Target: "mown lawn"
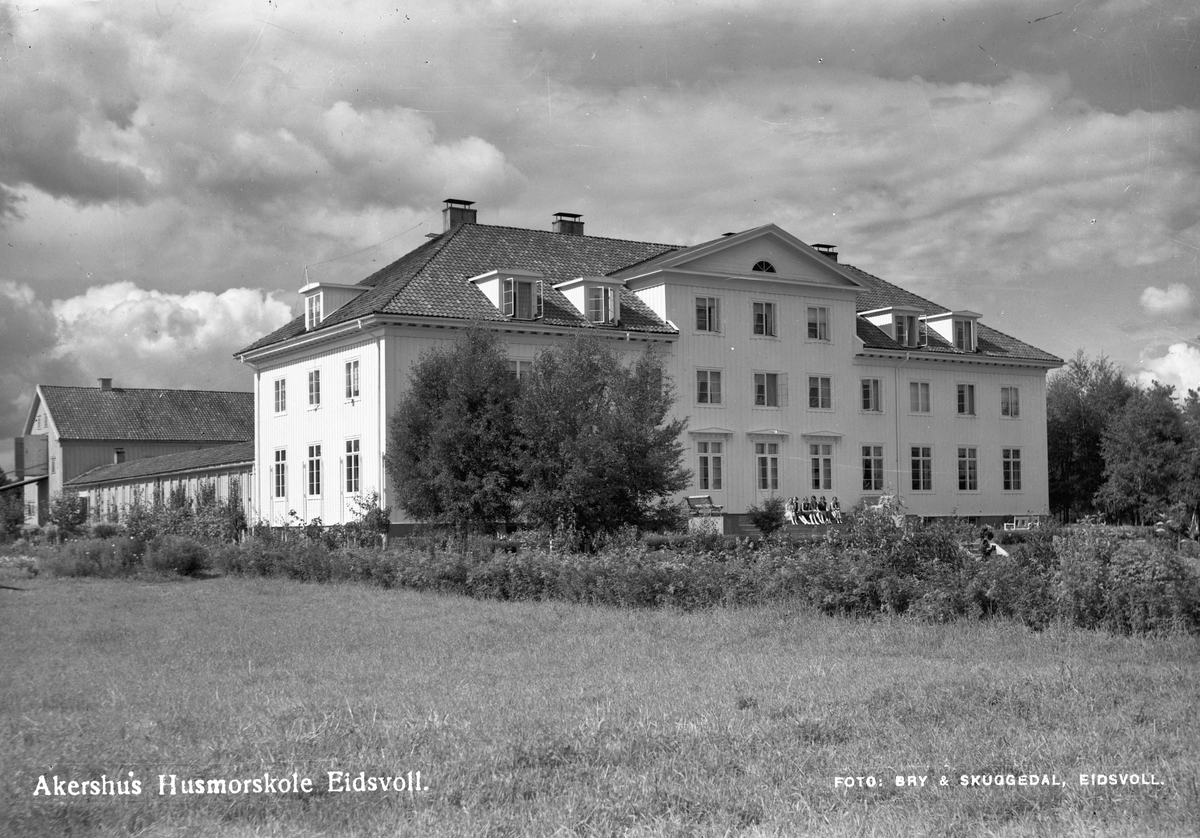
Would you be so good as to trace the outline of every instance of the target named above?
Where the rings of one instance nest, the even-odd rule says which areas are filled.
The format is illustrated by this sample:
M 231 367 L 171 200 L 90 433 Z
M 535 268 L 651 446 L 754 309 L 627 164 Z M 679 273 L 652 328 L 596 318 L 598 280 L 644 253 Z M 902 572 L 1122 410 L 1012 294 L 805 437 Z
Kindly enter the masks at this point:
M 729 835 L 1184 835 L 1200 824 L 1200 641 L 1183 636 L 1131 638 L 1057 629 L 1038 634 L 1011 623 L 921 624 L 904 620 L 848 621 L 777 607 L 693 612 L 627 611 L 549 603 L 497 603 L 347 585 L 314 585 L 267 579 L 150 582 L 40 579 L 2 581 L 26 590 L 0 590 L 0 772 L 4 785 L 2 835 Z M 159 774 L 217 780 L 261 775 L 312 777 L 313 793 L 159 795 Z M 144 785 L 140 796 L 34 796 L 39 779 L 131 778 Z M 327 771 L 394 775 L 420 771 L 425 791 L 329 793 Z M 1063 786 L 961 788 L 959 775 L 1054 774 Z M 1079 773 L 1152 773 L 1162 786 L 1080 787 Z M 876 789 L 835 788 L 836 777 L 877 777 Z M 897 789 L 895 775 L 928 776 L 925 789 Z

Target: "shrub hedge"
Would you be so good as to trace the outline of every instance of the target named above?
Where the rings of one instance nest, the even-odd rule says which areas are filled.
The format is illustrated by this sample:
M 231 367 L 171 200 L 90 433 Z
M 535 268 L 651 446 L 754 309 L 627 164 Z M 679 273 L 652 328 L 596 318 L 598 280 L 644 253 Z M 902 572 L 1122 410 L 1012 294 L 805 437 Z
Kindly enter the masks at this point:
M 405 588 L 505 600 L 555 600 L 626 607 L 672 607 L 686 609 L 795 600 L 827 614 L 858 616 L 894 614 L 935 622 L 1010 617 L 1038 630 L 1055 623 L 1127 633 L 1176 630 L 1200 631 L 1200 579 L 1193 563 L 1166 542 L 1129 539 L 1102 527 L 1034 530 L 1009 547 L 1010 554 L 982 556 L 974 551 L 976 531 L 954 520 L 898 529 L 887 518 L 860 511 L 853 514 L 849 528 L 796 544 L 782 538 L 754 542 L 717 535 L 653 535 L 638 539 L 627 533 L 614 536 L 596 553 L 564 552 L 548 537 L 479 540 L 465 546 L 434 537 L 404 540 L 387 550 L 307 538 L 249 537 L 241 543 L 205 546 L 193 539 L 160 535 L 145 545 L 133 539 L 92 539 L 44 549 L 43 568 L 58 575 L 120 576 L 146 569 L 190 575 L 209 567 L 224 574 L 276 576 L 311 582 L 357 581 L 389 588 Z

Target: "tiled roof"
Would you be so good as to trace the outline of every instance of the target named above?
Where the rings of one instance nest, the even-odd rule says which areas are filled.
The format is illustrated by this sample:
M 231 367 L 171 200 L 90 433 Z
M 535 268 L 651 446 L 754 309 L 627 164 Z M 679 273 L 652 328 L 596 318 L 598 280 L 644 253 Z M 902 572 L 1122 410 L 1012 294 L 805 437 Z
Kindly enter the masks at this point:
M 69 481 L 65 486 L 78 488 L 104 483 L 218 468 L 238 464 L 252 464 L 254 459 L 254 441 L 248 441 L 225 446 L 213 447 L 178 453 L 145 458 L 97 467 Z
M 187 390 L 79 387 L 40 385 L 39 390 L 58 431 L 60 439 L 73 440 L 187 441 L 220 442 L 245 441 L 253 438 L 254 417 L 253 394 L 248 392 L 203 391 Z
M 326 328 L 372 314 L 412 315 L 498 322 L 509 321 L 467 279 L 496 269 L 522 269 L 541 272 L 546 280 L 543 319 L 537 322 L 550 326 L 585 327 L 590 325 L 562 295 L 551 288 L 553 284 L 583 276 L 604 276 L 675 253 L 685 247 L 479 224 L 464 224 L 434 238 L 357 284 L 370 289 L 326 317 L 319 328 Z M 858 312 L 893 306 L 908 306 L 930 316 L 948 309 L 845 263 L 839 265 L 863 284 L 856 303 Z M 1060 359 L 981 324 L 978 330 L 979 355 L 1060 363 Z M 675 330 L 656 316 L 636 294 L 622 290 L 620 330 L 671 333 Z M 240 351 L 247 352 L 278 343 L 305 333 L 304 317 L 300 317 Z M 869 348 L 903 350 L 881 330 L 859 317 L 858 334 Z M 925 351 L 965 355 L 931 332 Z
M 1061 359 L 979 322 L 977 329 L 977 353 L 966 353 L 956 348 L 932 330 L 927 330 L 926 344 L 920 351 L 943 354 L 1004 358 L 1062 364 Z M 860 312 L 896 306 L 914 308 L 926 315 L 945 313 L 948 309 L 850 265 L 842 264 L 866 287 L 857 297 L 856 308 Z M 904 350 L 885 333 L 859 316 L 858 321 L 858 334 L 868 348 Z
M 464 224 L 440 235 L 357 284 L 371 288 L 323 319 L 322 329 L 372 314 L 388 314 L 504 322 L 508 321 L 468 279 L 495 269 L 524 269 L 544 274 L 544 317 L 537 322 L 551 326 L 590 326 L 587 320 L 551 285 L 584 276 L 604 276 L 637 262 L 676 250 L 678 246 L 487 225 Z M 654 314 L 636 294 L 622 290 L 619 328 L 624 331 L 674 333 L 673 329 Z M 240 351 L 247 352 L 305 333 L 304 318 L 300 317 Z

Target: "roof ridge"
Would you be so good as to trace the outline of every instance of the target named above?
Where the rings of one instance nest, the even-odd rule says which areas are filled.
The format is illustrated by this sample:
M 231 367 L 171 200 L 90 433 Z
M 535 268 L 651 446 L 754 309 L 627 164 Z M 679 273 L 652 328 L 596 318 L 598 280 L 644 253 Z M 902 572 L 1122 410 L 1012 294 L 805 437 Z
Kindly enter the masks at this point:
M 507 225 L 482 224 L 478 223 L 469 224 L 456 225 L 455 230 L 464 227 L 483 227 L 497 229 L 513 230 L 523 232 L 536 233 L 545 235 L 565 238 L 588 239 L 644 245 L 677 249 L 685 248 L 692 245 L 667 244 L 660 242 L 654 242 L 641 240 L 589 235 L 572 236 L 548 230 L 518 227 Z
M 67 385 L 39 384 L 35 386 L 43 389 L 76 390 L 99 392 L 136 391 L 192 392 L 196 393 L 225 394 L 246 395 L 253 396 L 253 391 L 223 390 L 212 390 L 192 388 L 137 387 L 114 386 L 107 390 L 102 390 L 98 387 L 83 385 Z

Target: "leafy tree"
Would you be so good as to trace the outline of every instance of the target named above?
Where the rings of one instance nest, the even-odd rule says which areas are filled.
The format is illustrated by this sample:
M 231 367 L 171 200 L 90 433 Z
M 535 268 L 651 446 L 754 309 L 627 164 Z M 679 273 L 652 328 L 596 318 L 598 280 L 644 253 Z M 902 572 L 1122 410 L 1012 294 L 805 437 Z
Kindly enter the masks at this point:
M 1105 482 L 1097 496 L 1097 501 L 1112 514 L 1121 519 L 1133 519 L 1138 523 L 1153 521 L 1165 515 L 1180 491 L 1181 467 L 1187 459 L 1187 437 L 1183 418 L 1175 402 L 1172 387 L 1155 382 L 1149 389 L 1135 389 L 1125 404 L 1108 423 L 1102 438 L 1102 450 L 1105 462 Z
M 47 515 L 49 522 L 57 527 L 62 536 L 77 534 L 86 522 L 87 517 L 86 506 L 83 500 L 76 494 L 64 493 L 58 494 L 51 498 Z
M 539 354 L 531 374 L 523 380 L 517 412 L 519 430 L 522 434 L 520 472 L 524 488 L 521 511 L 526 520 L 541 527 L 573 527 L 589 544 L 598 533 L 645 523 L 655 501 L 686 487 L 691 475 L 682 466 L 683 452 L 680 437 L 687 421 L 668 419 L 674 400 L 673 386 L 664 374 L 659 356 L 651 349 L 624 367 L 614 350 L 594 336 L 585 335 Z
M 1200 517 L 1200 392 L 1190 389 L 1182 405 L 1182 419 L 1186 441 L 1178 467 L 1178 472 L 1174 501 L 1183 508 L 1180 524 L 1186 527 L 1194 516 Z
M 0 491 L 0 541 L 5 541 L 19 537 L 24 524 L 23 491 L 19 488 L 11 488 L 6 491 Z M 4 472 L 0 469 L 0 488 L 10 482 Z
M 1105 480 L 1105 461 L 1101 443 L 1109 418 L 1118 413 L 1135 389 L 1113 363 L 1103 356 L 1090 360 L 1081 350 L 1063 368 L 1052 375 L 1047 383 L 1047 415 L 1050 507 L 1053 512 L 1070 520 L 1095 510 L 1094 501 Z
M 411 384 L 388 423 L 389 454 L 384 458 L 398 505 L 415 519 L 453 526 L 463 536 L 473 527 L 493 533 L 499 524 L 511 521 L 518 474 L 515 455 L 516 433 L 513 419 L 518 387 L 494 333 L 474 326 L 451 346 L 434 349 L 421 357 L 411 372 Z

